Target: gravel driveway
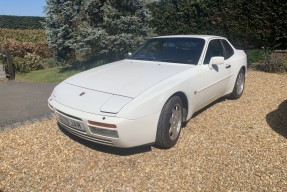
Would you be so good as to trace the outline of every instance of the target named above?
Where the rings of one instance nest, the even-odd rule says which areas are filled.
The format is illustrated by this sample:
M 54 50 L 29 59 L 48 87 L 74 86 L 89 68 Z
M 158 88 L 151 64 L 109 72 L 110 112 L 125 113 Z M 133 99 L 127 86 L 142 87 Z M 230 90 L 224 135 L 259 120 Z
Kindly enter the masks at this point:
M 247 86 L 243 95 L 239 100 L 233 101 L 223 99 L 196 115 L 187 125 L 184 129 L 177 145 L 169 150 L 162 150 L 152 147 L 144 147 L 126 150 L 102 146 L 78 139 L 60 130 L 54 119 L 23 126 L 9 131 L 0 132 L 0 190 L 7 191 L 287 191 L 287 75 L 273 74 L 251 71 L 247 79 Z

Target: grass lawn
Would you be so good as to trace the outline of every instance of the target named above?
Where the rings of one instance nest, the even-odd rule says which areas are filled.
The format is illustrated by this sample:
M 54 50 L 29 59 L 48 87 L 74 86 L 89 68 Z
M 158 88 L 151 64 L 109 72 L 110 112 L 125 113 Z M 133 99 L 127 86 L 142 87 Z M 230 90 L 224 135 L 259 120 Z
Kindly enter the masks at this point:
M 78 69 L 70 67 L 58 67 L 54 68 L 49 68 L 41 70 L 33 71 L 29 73 L 23 74 L 16 74 L 16 80 L 23 81 L 37 82 L 54 83 L 58 83 L 73 75 L 78 73 L 82 71 L 81 69 Z

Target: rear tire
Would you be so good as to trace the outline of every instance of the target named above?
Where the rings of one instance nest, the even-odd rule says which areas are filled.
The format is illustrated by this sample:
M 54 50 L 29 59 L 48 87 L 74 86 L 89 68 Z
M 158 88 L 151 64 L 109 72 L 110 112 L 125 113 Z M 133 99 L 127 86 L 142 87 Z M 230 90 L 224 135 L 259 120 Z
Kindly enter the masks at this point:
M 234 87 L 233 91 L 232 92 L 228 97 L 228 98 L 233 100 L 238 99 L 240 98 L 243 93 L 245 85 L 245 73 L 243 69 L 240 69 L 240 70 L 237 77 Z
M 159 147 L 160 148 L 168 149 L 172 147 L 176 144 L 180 134 L 182 126 L 183 120 L 183 105 L 181 99 L 177 96 L 173 96 L 166 102 L 161 112 L 157 128 L 157 132 L 155 146 Z

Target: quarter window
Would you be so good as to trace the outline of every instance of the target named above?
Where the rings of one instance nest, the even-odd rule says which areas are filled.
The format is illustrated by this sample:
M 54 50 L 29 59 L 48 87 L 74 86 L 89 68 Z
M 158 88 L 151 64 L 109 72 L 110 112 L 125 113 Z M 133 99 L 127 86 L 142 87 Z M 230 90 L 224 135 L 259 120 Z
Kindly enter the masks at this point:
M 234 53 L 234 51 L 232 47 L 230 45 L 226 40 L 223 40 L 221 41 L 225 49 L 226 56 L 225 59 L 227 59 L 231 57 Z

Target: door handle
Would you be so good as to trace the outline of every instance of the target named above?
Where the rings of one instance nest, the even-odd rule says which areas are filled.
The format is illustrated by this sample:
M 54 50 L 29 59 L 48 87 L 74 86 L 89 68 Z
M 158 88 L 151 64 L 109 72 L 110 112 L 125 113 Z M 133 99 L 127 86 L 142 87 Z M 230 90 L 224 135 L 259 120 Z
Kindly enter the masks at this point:
M 231 67 L 231 65 L 230 64 L 226 64 L 226 67 L 225 68 L 227 69 Z

